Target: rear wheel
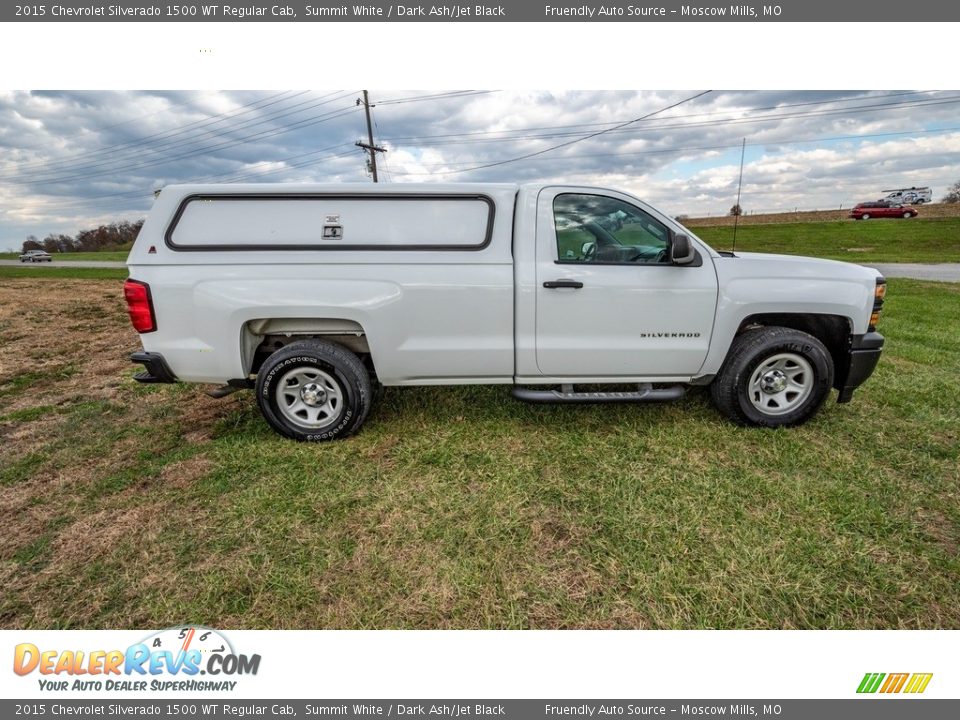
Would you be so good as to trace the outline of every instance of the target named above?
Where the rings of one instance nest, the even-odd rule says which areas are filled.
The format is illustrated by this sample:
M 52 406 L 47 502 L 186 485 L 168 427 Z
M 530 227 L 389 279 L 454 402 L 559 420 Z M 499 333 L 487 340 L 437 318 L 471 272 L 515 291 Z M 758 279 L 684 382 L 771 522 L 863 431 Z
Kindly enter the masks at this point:
M 796 426 L 805 422 L 815 415 L 828 395 L 833 382 L 834 368 L 829 351 L 818 339 L 804 332 L 782 327 L 769 327 L 747 331 L 735 339 L 723 367 L 711 386 L 711 394 L 715 405 L 725 415 L 739 424 L 766 427 Z
M 264 417 L 274 430 L 287 437 L 300 441 L 322 441 L 343 438 L 357 431 L 366 419 L 372 400 L 372 392 L 369 374 L 358 357 L 344 348 L 320 340 L 304 340 L 285 346 L 268 357 L 258 372 L 256 390 L 258 405 Z

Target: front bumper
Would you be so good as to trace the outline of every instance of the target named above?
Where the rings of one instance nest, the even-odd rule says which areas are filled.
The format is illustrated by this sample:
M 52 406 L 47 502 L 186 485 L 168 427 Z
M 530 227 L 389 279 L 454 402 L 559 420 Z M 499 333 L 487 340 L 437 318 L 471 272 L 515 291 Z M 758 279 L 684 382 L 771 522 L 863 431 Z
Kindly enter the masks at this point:
M 144 365 L 145 371 L 134 375 L 135 380 L 142 383 L 176 383 L 177 379 L 161 354 L 157 353 L 142 351 L 131 353 L 130 358 L 132 362 Z
M 845 367 L 838 367 L 834 385 L 839 390 L 838 403 L 845 403 L 850 401 L 854 390 L 866 381 L 872 374 L 879 360 L 885 338 L 877 332 L 869 332 L 862 335 L 853 335 Z

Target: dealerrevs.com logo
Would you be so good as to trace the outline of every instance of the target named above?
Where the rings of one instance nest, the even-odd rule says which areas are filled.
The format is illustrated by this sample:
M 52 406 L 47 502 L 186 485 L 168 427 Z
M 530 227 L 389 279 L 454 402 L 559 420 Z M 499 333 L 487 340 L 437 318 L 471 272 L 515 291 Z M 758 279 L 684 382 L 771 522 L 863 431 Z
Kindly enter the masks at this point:
M 262 656 L 237 653 L 228 639 L 218 631 L 200 626 L 179 626 L 161 631 L 123 650 L 46 649 L 30 643 L 22 643 L 15 646 L 13 669 L 19 677 L 36 674 L 40 689 L 46 691 L 100 691 L 123 692 L 166 691 L 233 691 L 238 683 L 237 676 L 257 675 Z

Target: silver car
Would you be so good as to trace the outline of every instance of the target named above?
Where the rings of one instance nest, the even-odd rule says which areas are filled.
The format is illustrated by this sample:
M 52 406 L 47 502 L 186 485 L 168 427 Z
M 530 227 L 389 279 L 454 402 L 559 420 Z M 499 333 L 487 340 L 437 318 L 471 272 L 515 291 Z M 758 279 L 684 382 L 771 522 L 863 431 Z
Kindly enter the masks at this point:
M 30 250 L 20 255 L 19 259 L 21 263 L 30 262 L 36 263 L 39 262 L 52 262 L 52 256 L 44 250 Z

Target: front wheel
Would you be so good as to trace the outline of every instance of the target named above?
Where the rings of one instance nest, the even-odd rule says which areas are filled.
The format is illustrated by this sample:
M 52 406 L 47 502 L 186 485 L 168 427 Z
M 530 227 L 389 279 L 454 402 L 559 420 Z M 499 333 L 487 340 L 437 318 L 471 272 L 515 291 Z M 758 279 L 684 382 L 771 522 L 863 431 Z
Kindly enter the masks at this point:
M 356 355 L 342 347 L 320 340 L 303 340 L 288 345 L 275 352 L 265 360 L 257 375 L 256 391 L 258 406 L 270 426 L 280 434 L 299 441 L 323 441 L 344 438 L 356 432 L 365 420 L 372 402 L 372 391 L 369 373 Z
M 906 212 L 901 216 L 906 219 L 907 219 L 912 217 L 912 213 L 910 212 Z
M 870 219 L 871 215 L 867 213 L 866 213 L 861 216 L 861 219 L 866 220 Z
M 724 364 L 710 388 L 715 406 L 726 416 L 739 424 L 772 428 L 796 426 L 805 422 L 815 415 L 828 395 L 833 382 L 834 366 L 829 351 L 816 337 L 800 331 L 781 327 L 768 327 L 748 331 L 736 337 Z

